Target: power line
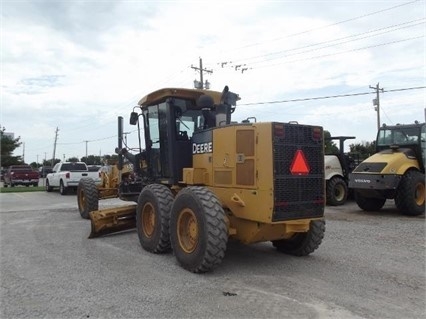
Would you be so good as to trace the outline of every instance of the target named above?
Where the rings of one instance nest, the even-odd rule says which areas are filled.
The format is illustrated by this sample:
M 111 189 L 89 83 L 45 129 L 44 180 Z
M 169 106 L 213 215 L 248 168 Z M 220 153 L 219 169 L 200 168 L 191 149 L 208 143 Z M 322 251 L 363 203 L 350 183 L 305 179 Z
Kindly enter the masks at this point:
M 269 42 L 273 42 L 300 35 L 315 31 L 321 30 L 327 28 L 338 25 L 353 21 L 374 15 L 388 11 L 418 2 L 420 0 L 415 0 L 413 1 L 397 5 L 387 8 L 376 11 L 362 15 L 347 19 L 334 23 L 329 24 L 319 27 L 306 30 L 281 37 L 275 38 L 267 41 L 254 43 L 235 49 L 233 50 L 245 49 L 249 47 L 256 46 Z
M 419 36 L 413 37 L 400 40 L 390 41 L 391 42 L 382 43 L 374 45 L 357 48 L 343 51 L 334 53 L 320 55 L 309 57 L 293 60 L 278 63 L 262 65 L 254 68 L 252 69 L 257 69 L 261 68 L 272 67 L 284 64 L 298 62 L 300 61 L 313 60 L 322 58 L 332 56 L 353 52 L 364 50 L 366 49 L 379 47 L 393 44 L 400 43 L 425 37 L 425 35 L 421 35 Z
M 399 30 L 416 26 L 425 23 L 425 18 L 421 18 L 423 19 L 418 19 L 377 29 L 371 30 L 361 33 L 351 35 L 331 40 L 316 43 L 296 48 L 288 49 L 248 58 L 241 60 L 247 63 L 247 60 L 255 59 L 265 57 L 281 54 L 278 56 L 267 59 L 251 62 L 251 65 L 282 58 L 284 53 L 301 50 L 302 49 L 314 47 L 329 43 L 329 45 L 323 46 L 319 48 L 308 50 L 303 51 L 283 56 L 286 57 L 303 54 L 314 51 L 343 44 L 357 41 L 381 35 Z M 381 31 L 384 31 L 382 32 L 363 37 L 355 39 L 332 44 L 334 42 L 357 37 L 368 34 Z M 387 30 L 392 28 L 394 30 Z M 223 64 L 224 62 L 220 63 Z
M 359 93 L 345 94 L 337 95 L 323 96 L 317 97 L 301 98 L 285 100 L 269 101 L 240 104 L 238 105 L 241 106 L 259 105 L 268 104 L 276 104 L 293 102 L 297 102 L 315 100 L 330 99 L 335 98 L 339 98 L 355 96 L 368 95 L 376 93 L 374 92 L 363 92 Z M 425 89 L 426 87 L 426 86 L 421 86 L 417 87 L 414 87 L 397 89 L 389 90 L 384 90 L 381 92 L 393 92 L 410 90 L 421 89 Z

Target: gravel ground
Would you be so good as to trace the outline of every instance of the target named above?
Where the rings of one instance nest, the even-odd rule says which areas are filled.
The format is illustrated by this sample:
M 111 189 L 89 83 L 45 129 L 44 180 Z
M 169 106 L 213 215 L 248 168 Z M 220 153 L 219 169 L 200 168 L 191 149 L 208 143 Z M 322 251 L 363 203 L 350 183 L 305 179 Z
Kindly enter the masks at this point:
M 390 201 L 379 213 L 364 213 L 352 201 L 341 207 L 326 207 L 326 235 L 320 248 L 308 257 L 293 257 L 278 253 L 269 242 L 246 246 L 230 241 L 223 263 L 212 273 L 198 275 L 187 272 L 178 266 L 172 254 L 156 255 L 145 252 L 141 247 L 135 230 L 89 240 L 90 222 L 79 217 L 75 195 L 61 196 L 56 192 L 0 194 L 1 300 L 0 318 L 399 318 L 422 318 L 426 316 L 425 269 L 426 258 L 425 231 L 425 215 L 412 218 L 399 215 Z M 118 204 L 118 200 L 102 201 L 102 208 Z

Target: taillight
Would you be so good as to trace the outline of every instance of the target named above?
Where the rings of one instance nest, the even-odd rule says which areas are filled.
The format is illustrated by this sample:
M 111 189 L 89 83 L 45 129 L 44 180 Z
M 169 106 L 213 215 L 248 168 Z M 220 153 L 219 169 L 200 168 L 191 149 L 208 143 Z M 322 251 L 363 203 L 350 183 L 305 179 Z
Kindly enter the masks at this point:
M 314 127 L 312 130 L 312 139 L 315 141 L 321 141 L 322 139 L 322 132 L 321 128 L 317 127 Z
M 70 177 L 70 172 L 67 172 L 65 176 L 68 180 Z
M 278 137 L 284 137 L 284 124 L 279 123 L 275 123 L 277 124 L 274 124 L 274 135 Z

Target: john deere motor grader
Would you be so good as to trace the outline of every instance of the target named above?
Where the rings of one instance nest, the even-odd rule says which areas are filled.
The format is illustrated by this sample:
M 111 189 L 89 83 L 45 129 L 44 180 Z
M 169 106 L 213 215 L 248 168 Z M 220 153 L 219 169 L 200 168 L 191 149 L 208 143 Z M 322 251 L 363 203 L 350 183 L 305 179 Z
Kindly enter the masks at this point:
M 131 154 L 123 145 L 123 123 L 119 116 L 118 143 L 119 164 L 103 175 L 103 185 L 98 189 L 92 180 L 81 180 L 78 190 L 78 203 L 81 216 L 92 220 L 92 237 L 131 228 L 136 226 L 140 243 L 145 250 L 155 253 L 163 253 L 172 250 L 180 265 L 191 272 L 207 272 L 219 265 L 224 257 L 228 239 L 232 238 L 246 244 L 270 241 L 278 251 L 299 256 L 308 255 L 319 247 L 325 232 L 324 209 L 325 198 L 324 167 L 324 144 L 322 127 L 289 123 L 259 123 L 255 121 L 231 122 L 231 116 L 240 97 L 226 88 L 222 92 L 192 89 L 166 88 L 151 93 L 142 98 L 135 109 L 141 110 L 130 114 L 130 125 L 143 125 L 145 151 L 139 146 L 139 153 Z M 115 197 L 136 203 L 127 206 L 98 210 L 98 199 Z M 130 162 L 132 167 L 124 163 L 124 159 Z
M 402 214 L 414 216 L 424 213 L 425 209 L 425 169 L 426 147 L 426 124 L 417 122 L 413 124 L 397 125 L 390 126 L 384 125 L 378 130 L 376 142 L 376 153 L 359 164 L 349 176 L 349 187 L 353 188 L 358 206 L 365 211 L 377 211 L 383 207 L 387 199 L 394 199 L 396 207 Z

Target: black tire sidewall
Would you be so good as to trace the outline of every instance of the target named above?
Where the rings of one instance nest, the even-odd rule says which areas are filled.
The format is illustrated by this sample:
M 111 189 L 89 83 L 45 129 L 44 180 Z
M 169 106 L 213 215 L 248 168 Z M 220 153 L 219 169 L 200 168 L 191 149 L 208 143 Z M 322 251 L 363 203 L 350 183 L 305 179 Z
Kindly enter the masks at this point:
M 410 216 L 417 216 L 424 213 L 425 208 L 424 204 L 419 206 L 415 201 L 415 197 L 414 195 L 416 186 L 419 182 L 424 184 L 424 176 L 422 173 L 415 171 L 408 171 L 403 177 L 397 190 L 397 194 L 395 199 L 395 203 L 398 209 L 402 214 Z
M 327 195 L 327 204 L 333 206 L 339 206 L 344 204 L 345 203 L 348 196 L 348 188 L 346 183 L 343 178 L 339 177 L 340 176 L 335 176 L 327 182 L 327 191 L 326 189 Z M 335 196 L 335 189 L 338 185 L 342 185 L 344 189 L 345 195 L 344 193 L 344 197 L 342 200 L 338 200 Z
M 88 178 L 81 179 L 77 188 L 77 202 L 80 214 L 82 218 L 86 219 L 90 219 L 90 212 L 93 211 L 98 210 L 99 206 L 98 203 L 99 199 L 97 187 L 93 180 Z M 81 190 L 84 194 L 85 198 L 85 206 L 81 208 L 80 199 L 80 194 Z
M 198 198 L 191 193 L 185 190 L 180 192 L 176 198 L 172 208 L 170 226 L 171 240 L 174 254 L 179 262 L 184 268 L 192 271 L 194 265 L 198 265 L 202 263 L 206 249 L 206 238 L 204 235 L 206 232 L 206 221 L 202 206 Z M 199 233 L 197 246 L 193 252 L 187 253 L 181 248 L 177 234 L 177 222 L 181 211 L 188 208 L 192 210 L 197 220 L 198 232 Z
M 164 204 L 161 203 L 157 194 L 155 193 L 159 192 L 158 185 L 153 184 L 145 187 L 139 195 L 136 213 L 136 227 L 140 243 L 143 248 L 149 252 L 160 253 L 170 250 L 170 240 L 168 230 L 169 216 L 164 216 L 161 214 L 170 214 L 171 205 L 164 208 L 169 212 L 161 211 L 165 209 L 159 206 Z M 147 237 L 143 229 L 142 213 L 144 206 L 149 203 L 153 206 L 155 217 L 154 231 L 151 237 Z M 171 191 L 165 186 L 161 184 L 162 192 L 170 192 L 170 196 L 172 197 Z M 167 225 L 162 223 L 167 221 Z M 164 238 L 166 233 L 167 239 Z

